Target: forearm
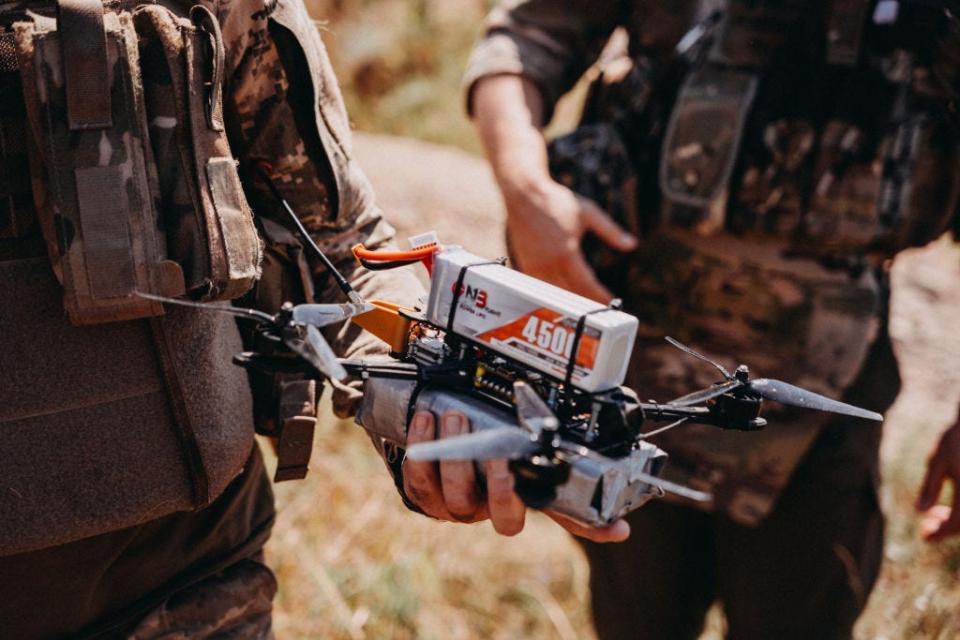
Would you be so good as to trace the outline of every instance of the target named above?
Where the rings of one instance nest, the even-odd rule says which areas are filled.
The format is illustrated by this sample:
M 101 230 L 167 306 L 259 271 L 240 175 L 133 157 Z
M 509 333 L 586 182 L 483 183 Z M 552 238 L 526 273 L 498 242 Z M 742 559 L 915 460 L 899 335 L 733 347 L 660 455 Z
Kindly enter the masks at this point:
M 597 300 L 609 301 L 612 295 L 597 279 L 580 251 L 580 239 L 588 229 L 608 244 L 621 250 L 631 250 L 636 241 L 613 223 L 597 205 L 577 195 L 551 178 L 546 143 L 540 129 L 544 119 L 544 102 L 536 84 L 524 76 L 516 74 L 501 74 L 484 77 L 477 81 L 471 94 L 474 121 L 505 201 L 507 213 L 507 232 L 510 239 L 514 262 L 521 270 Z
M 546 143 L 540 130 L 543 125 L 544 103 L 541 93 L 532 81 L 520 75 L 498 75 L 484 78 L 477 82 L 473 92 L 473 120 L 497 181 L 505 194 L 530 189 L 537 182 L 549 177 L 549 173 Z

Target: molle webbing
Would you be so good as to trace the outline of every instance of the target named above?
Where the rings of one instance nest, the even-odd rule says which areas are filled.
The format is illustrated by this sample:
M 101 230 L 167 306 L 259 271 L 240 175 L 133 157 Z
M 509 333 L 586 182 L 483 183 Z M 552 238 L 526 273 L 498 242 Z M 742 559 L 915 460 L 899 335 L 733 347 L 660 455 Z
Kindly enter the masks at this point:
M 0 74 L 12 73 L 17 72 L 19 68 L 17 60 L 15 40 L 15 35 L 11 32 L 0 31 Z

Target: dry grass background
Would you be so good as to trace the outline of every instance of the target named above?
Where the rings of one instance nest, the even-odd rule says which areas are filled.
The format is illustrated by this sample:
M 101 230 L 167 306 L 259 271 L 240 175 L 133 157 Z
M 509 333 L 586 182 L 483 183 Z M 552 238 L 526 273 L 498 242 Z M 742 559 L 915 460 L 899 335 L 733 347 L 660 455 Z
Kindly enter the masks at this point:
M 383 467 L 356 425 L 327 418 L 320 425 L 310 477 L 305 482 L 277 485 L 279 520 L 267 553 L 281 581 L 276 618 L 277 637 L 356 639 L 590 638 L 586 562 L 571 539 L 539 514 L 530 514 L 525 532 L 512 539 L 498 537 L 488 525 L 443 525 L 409 513 L 401 506 Z M 887 564 L 857 631 L 858 638 L 960 638 L 960 542 L 934 546 L 919 542 L 911 506 L 928 448 L 956 411 L 960 388 L 960 251 L 942 240 L 931 247 L 902 256 L 895 264 L 894 334 L 905 379 L 904 389 L 887 419 L 883 454 L 886 482 L 882 499 L 888 516 Z M 487 2 L 483 0 L 315 0 L 310 9 L 321 20 L 358 129 L 409 136 L 475 151 L 478 147 L 460 106 L 459 73 Z M 435 227 L 446 240 L 460 242 L 485 255 L 502 254 L 501 205 L 483 161 L 462 152 L 421 142 L 382 136 L 359 136 L 357 154 L 375 184 L 381 202 L 404 235 Z M 721 637 L 723 615 L 714 611 L 705 638 Z

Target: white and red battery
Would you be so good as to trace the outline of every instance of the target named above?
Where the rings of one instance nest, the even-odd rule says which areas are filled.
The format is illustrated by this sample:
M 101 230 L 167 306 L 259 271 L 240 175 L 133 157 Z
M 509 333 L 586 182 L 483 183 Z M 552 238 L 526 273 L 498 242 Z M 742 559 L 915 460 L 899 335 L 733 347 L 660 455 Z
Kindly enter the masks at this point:
M 619 386 L 625 377 L 638 326 L 636 318 L 560 288 L 472 254 L 457 246 L 447 245 L 433 255 L 431 285 L 426 314 L 431 324 L 447 329 L 453 301 L 457 297 L 457 306 L 450 329 L 456 334 L 481 344 L 502 355 L 525 364 L 556 379 L 565 380 L 579 320 L 585 316 L 585 323 L 578 347 L 571 381 L 575 387 L 590 393 L 608 390 Z M 459 293 L 455 296 L 458 281 L 465 267 Z M 416 247 L 424 238 L 410 239 Z

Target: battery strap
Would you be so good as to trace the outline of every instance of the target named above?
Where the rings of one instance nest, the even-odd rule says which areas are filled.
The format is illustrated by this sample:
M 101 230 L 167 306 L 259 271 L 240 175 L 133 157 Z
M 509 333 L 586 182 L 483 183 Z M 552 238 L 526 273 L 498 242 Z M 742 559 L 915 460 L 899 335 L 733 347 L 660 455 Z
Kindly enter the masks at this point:
M 503 266 L 506 260 L 502 258 L 501 259 L 482 262 L 463 266 L 460 270 L 458 276 L 454 289 L 446 327 L 447 336 L 453 335 L 453 328 L 458 304 L 464 288 L 463 286 L 466 274 L 468 270 L 475 267 L 491 265 L 498 265 Z
M 571 354 L 567 364 L 564 382 L 566 390 L 569 390 L 572 386 L 572 379 L 575 371 L 576 361 L 583 333 L 584 333 L 586 320 L 588 316 L 610 311 L 619 311 L 622 307 L 622 301 L 618 298 L 611 301 L 607 307 L 590 311 L 580 316 L 577 322 L 572 345 Z M 568 393 L 567 397 L 568 401 L 572 398 Z
M 71 130 L 107 128 L 112 126 L 110 71 L 108 63 L 106 34 L 104 29 L 103 6 L 100 0 L 58 0 L 58 31 L 61 41 L 66 99 L 69 125 Z

